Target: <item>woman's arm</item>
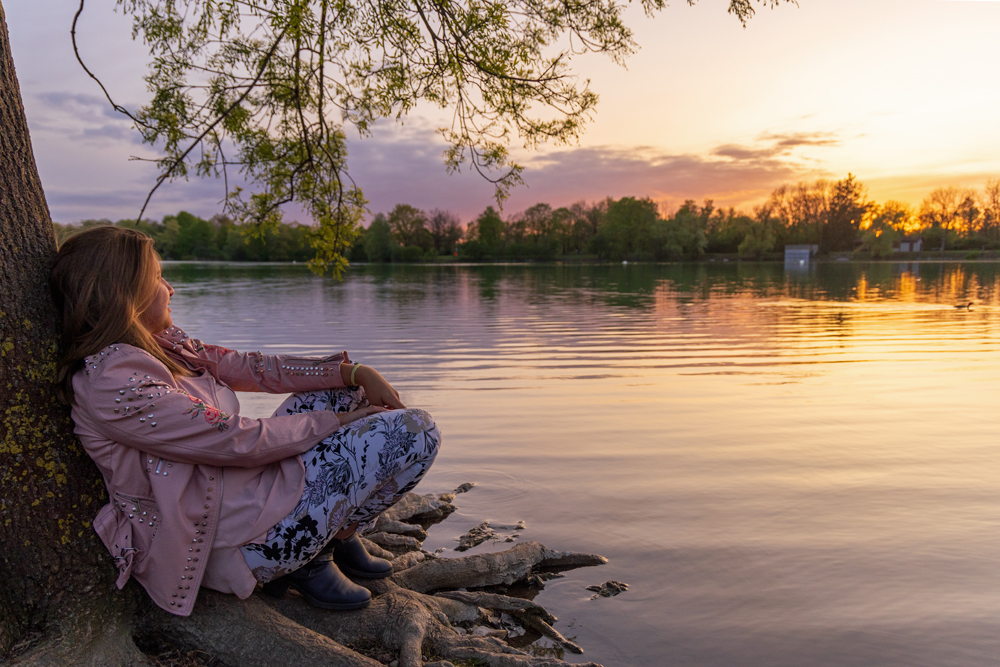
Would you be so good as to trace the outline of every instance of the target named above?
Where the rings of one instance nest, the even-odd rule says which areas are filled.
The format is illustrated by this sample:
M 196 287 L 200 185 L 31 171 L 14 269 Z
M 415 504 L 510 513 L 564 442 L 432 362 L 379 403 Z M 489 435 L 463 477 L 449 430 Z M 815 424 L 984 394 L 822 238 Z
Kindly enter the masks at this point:
M 149 453 L 184 462 L 222 466 L 255 467 L 304 452 L 340 428 L 341 424 L 363 415 L 358 411 L 347 416 L 328 411 L 318 411 L 261 419 L 252 419 L 222 412 L 176 386 L 167 368 L 161 363 L 138 348 L 122 345 L 108 354 L 76 382 L 76 410 L 82 410 L 93 428 L 108 439 Z M 366 408 L 374 413 L 379 408 Z
M 177 327 L 172 327 L 157 335 L 163 347 L 192 365 L 206 368 L 218 379 L 236 391 L 282 393 L 341 387 L 354 384 L 362 386 L 371 405 L 393 409 L 405 408 L 397 391 L 372 367 L 351 363 L 346 351 L 323 358 L 293 357 L 285 355 L 265 355 L 259 352 L 243 353 L 219 346 L 205 344 L 189 336 Z
M 346 386 L 341 373 L 341 363 L 350 363 L 346 351 L 323 358 L 298 357 L 287 355 L 268 355 L 257 352 L 244 353 L 219 346 L 207 344 L 190 336 L 177 327 L 171 327 L 155 336 L 164 349 L 194 368 L 205 368 L 218 380 L 237 391 L 280 393 L 306 391 Z

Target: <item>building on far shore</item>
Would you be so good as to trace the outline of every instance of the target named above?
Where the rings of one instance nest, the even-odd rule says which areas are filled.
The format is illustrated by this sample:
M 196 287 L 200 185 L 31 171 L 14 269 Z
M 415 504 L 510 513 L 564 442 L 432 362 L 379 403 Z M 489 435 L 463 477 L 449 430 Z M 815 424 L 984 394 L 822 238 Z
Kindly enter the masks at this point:
M 786 245 L 784 259 L 786 266 L 799 266 L 808 265 L 810 258 L 818 252 L 818 245 Z
M 922 238 L 918 237 L 904 237 L 900 242 L 898 247 L 894 248 L 894 252 L 922 252 Z

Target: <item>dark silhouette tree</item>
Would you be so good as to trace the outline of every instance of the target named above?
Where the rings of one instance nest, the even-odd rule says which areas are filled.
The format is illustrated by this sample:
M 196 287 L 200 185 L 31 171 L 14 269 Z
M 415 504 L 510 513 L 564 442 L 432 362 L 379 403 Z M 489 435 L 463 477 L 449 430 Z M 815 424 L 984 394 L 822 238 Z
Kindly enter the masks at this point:
M 657 222 L 659 218 L 657 204 L 648 198 L 625 197 L 609 204 L 601 230 L 608 240 L 611 258 L 621 260 L 646 258 L 652 255 L 653 247 L 653 238 Z
M 743 241 L 739 245 L 737 250 L 741 258 L 760 259 L 767 253 L 772 251 L 776 244 L 774 228 L 777 220 L 774 216 L 774 211 L 768 203 L 755 208 L 753 218 L 746 227 Z
M 380 213 L 376 215 L 366 231 L 364 239 L 364 246 L 368 260 L 374 262 L 390 262 L 393 244 L 392 231 L 384 215 Z
M 866 189 L 852 174 L 832 185 L 826 222 L 823 231 L 821 250 L 828 251 L 837 251 L 852 250 L 857 240 L 861 224 L 871 204 L 866 199 Z
M 930 192 L 921 203 L 919 217 L 925 228 L 931 235 L 940 236 L 940 250 L 943 254 L 947 247 L 949 233 L 957 228 L 960 218 L 960 209 L 966 197 L 960 188 L 954 186 L 938 187 Z
M 407 204 L 397 204 L 388 216 L 387 220 L 395 240 L 402 246 L 415 246 L 425 249 L 429 249 L 433 242 L 432 236 L 426 227 L 427 217 L 424 211 Z
M 498 250 L 503 239 L 504 229 L 504 223 L 499 213 L 491 205 L 476 219 L 476 239 L 488 249 L 494 252 Z
M 823 234 L 829 215 L 831 184 L 824 180 L 818 180 L 812 183 L 799 183 L 795 185 L 783 185 L 773 191 L 767 204 L 773 218 L 784 233 L 786 243 L 820 245 Z
M 993 242 L 1000 241 L 1000 179 L 991 179 L 985 184 L 982 197 L 983 217 L 981 232 L 987 240 Z
M 431 211 L 427 224 L 427 228 L 431 235 L 435 251 L 441 254 L 448 254 L 452 252 L 457 244 L 462 238 L 462 229 L 459 217 L 449 211 L 435 209 Z

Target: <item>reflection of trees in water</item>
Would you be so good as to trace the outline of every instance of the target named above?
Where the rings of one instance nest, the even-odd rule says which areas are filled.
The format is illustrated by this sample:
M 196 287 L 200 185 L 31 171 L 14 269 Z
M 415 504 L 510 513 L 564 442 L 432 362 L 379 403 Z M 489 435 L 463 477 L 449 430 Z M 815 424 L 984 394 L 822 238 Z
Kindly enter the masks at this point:
M 555 297 L 564 303 L 597 304 L 618 308 L 661 311 L 666 300 L 695 304 L 721 298 L 796 299 L 815 301 L 873 301 L 888 300 L 949 304 L 973 302 L 979 305 L 1000 305 L 1000 263 L 917 263 L 913 262 L 815 263 L 805 271 L 786 271 L 782 263 L 759 262 L 711 262 L 665 264 L 539 265 L 510 264 L 490 265 L 421 265 L 375 264 L 350 267 L 347 280 L 367 282 L 373 287 L 371 298 L 377 302 L 413 305 L 429 300 L 476 300 L 487 304 L 507 295 L 528 304 L 542 304 Z M 200 286 L 238 285 L 243 282 L 272 283 L 275 288 L 297 284 L 302 280 L 318 280 L 327 296 L 337 293 L 337 281 L 312 277 L 304 265 L 225 263 L 168 263 L 163 266 L 165 277 L 197 295 Z
M 949 304 L 972 301 L 978 304 L 996 304 L 1000 298 L 1000 264 L 988 263 L 963 264 L 955 263 L 886 263 L 819 263 L 806 272 L 785 272 L 783 264 L 773 263 L 686 264 L 663 266 L 652 265 L 623 267 L 622 277 L 603 286 L 614 296 L 610 302 L 620 305 L 648 306 L 649 302 L 641 297 L 657 290 L 664 291 L 683 301 L 744 296 L 756 299 L 801 299 L 815 301 L 863 301 L 896 300 Z M 626 292 L 633 298 L 618 298 Z
M 304 284 L 322 285 L 321 281 L 313 276 L 304 264 L 283 264 L 236 262 L 167 262 L 162 263 L 163 276 L 180 293 L 177 298 L 191 298 L 195 299 L 233 297 L 249 289 L 256 295 L 266 293 L 269 298 L 280 298 L 283 293 L 288 291 L 301 292 Z
M 951 304 L 966 300 L 981 304 L 996 303 L 1000 297 L 1000 264 L 990 263 L 816 263 L 804 272 L 789 272 L 779 263 L 733 262 L 703 263 L 604 265 L 511 265 L 466 267 L 475 273 L 483 299 L 495 299 L 502 282 L 522 293 L 529 302 L 557 294 L 560 298 L 634 309 L 656 309 L 666 294 L 687 303 L 743 296 L 756 299 L 801 299 L 815 301 L 847 301 L 896 300 Z
M 195 283 L 210 280 L 214 283 L 218 281 L 234 281 L 252 279 L 292 278 L 310 275 L 305 264 L 276 263 L 224 262 L 180 262 L 166 261 L 162 267 L 165 278 L 185 283 Z
M 645 363 L 714 368 L 711 372 L 746 372 L 744 367 L 787 366 L 790 359 L 842 358 L 850 361 L 859 344 L 877 345 L 928 321 L 935 330 L 954 323 L 967 333 L 971 317 L 989 329 L 993 317 L 984 308 L 1000 298 L 1000 264 L 819 263 L 806 272 L 789 275 L 781 263 L 704 262 L 699 264 L 509 265 L 415 265 L 382 264 L 351 267 L 342 282 L 314 276 L 303 266 L 167 265 L 165 275 L 183 289 L 176 306 L 192 334 L 202 333 L 193 324 L 230 312 L 245 313 L 237 307 L 244 302 L 253 313 L 244 326 L 259 327 L 259 321 L 283 317 L 282 332 L 269 342 L 322 346 L 327 340 L 321 326 L 332 325 L 329 340 L 350 340 L 357 350 L 378 350 L 397 364 L 411 363 L 421 354 L 446 350 L 462 363 L 509 355 L 530 366 L 538 356 L 564 361 L 582 354 L 589 360 L 596 348 Z M 976 302 L 979 313 L 962 313 L 951 308 L 965 299 Z

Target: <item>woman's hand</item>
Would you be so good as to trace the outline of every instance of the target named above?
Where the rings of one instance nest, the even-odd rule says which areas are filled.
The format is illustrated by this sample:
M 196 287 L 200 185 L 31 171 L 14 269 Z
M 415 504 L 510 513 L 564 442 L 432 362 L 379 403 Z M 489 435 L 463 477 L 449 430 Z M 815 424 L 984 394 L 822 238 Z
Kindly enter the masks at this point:
M 406 407 L 400 399 L 399 394 L 376 370 L 367 366 L 359 365 L 355 371 L 352 364 L 345 364 L 341 367 L 345 385 L 351 384 L 350 379 L 352 371 L 354 375 L 354 384 L 360 385 L 365 391 L 365 396 L 371 405 L 384 407 L 388 409 L 401 409 Z
M 364 388 L 366 397 L 370 404 L 376 406 L 383 406 L 388 409 L 401 409 L 406 407 L 401 401 L 398 392 L 374 369 L 366 366 L 362 366 L 357 369 L 355 376 L 355 381 Z
M 375 414 L 386 411 L 386 408 L 377 406 L 372 406 L 370 405 L 353 411 L 341 413 L 336 413 L 339 421 L 342 427 L 356 420 Z

